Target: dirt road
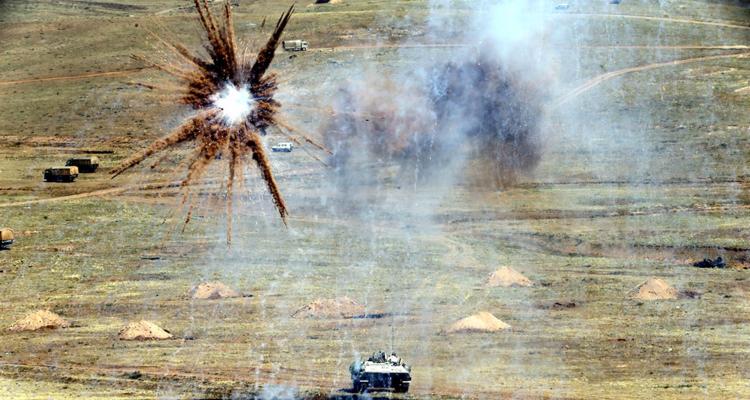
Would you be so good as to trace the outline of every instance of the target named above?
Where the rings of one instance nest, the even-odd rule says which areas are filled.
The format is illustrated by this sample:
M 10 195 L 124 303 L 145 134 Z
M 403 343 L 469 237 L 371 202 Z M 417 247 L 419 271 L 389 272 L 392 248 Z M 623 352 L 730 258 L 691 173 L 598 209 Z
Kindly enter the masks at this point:
M 107 76 L 124 76 L 139 72 L 148 68 L 146 67 L 139 68 L 136 68 L 123 70 L 95 72 L 63 76 L 30 78 L 18 80 L 0 81 L 0 86 L 3 86 L 19 84 L 44 82 L 53 81 L 59 81 L 74 80 Z
M 554 15 L 564 17 L 568 16 L 573 17 L 598 18 L 616 18 L 663 22 L 688 24 L 710 26 L 737 29 L 750 30 L 750 26 L 737 24 L 729 21 L 707 21 L 688 18 L 678 18 L 664 17 L 648 16 L 621 14 L 591 13 L 560 13 Z
M 553 103 L 552 108 L 555 109 L 561 106 L 585 92 L 593 88 L 606 81 L 626 74 L 650 70 L 660 68 L 676 66 L 705 61 L 729 58 L 740 58 L 750 56 L 750 52 L 737 53 L 691 58 L 651 64 L 627 68 L 606 73 L 598 76 L 590 80 L 579 86 Z
M 162 189 L 170 187 L 179 187 L 179 182 L 148 182 L 148 183 L 128 185 L 118 187 L 96 190 L 88 192 L 49 198 L 38 199 L 15 202 L 7 203 L 0 203 L 0 208 L 16 207 L 29 205 L 67 201 L 76 200 L 91 197 L 102 197 L 115 194 L 120 194 L 132 190 L 147 190 Z
M 110 71 L 105 71 L 49 77 L 40 77 L 17 80 L 0 81 L 0 86 L 56 81 L 66 81 L 101 77 L 124 76 L 130 75 L 148 69 L 147 67 Z M 327 51 L 356 50 L 364 49 L 427 48 L 459 48 L 470 47 L 473 45 L 461 43 L 446 43 L 444 44 L 386 44 L 358 45 L 340 46 L 310 49 L 309 51 L 323 52 Z M 613 45 L 611 46 L 582 46 L 587 48 L 643 49 L 676 50 L 743 50 L 750 49 L 749 45 L 688 45 L 666 46 L 624 45 Z M 701 58 L 690 59 L 699 61 Z M 711 56 L 720 58 L 726 56 Z M 678 65 L 684 62 L 679 62 L 673 65 Z

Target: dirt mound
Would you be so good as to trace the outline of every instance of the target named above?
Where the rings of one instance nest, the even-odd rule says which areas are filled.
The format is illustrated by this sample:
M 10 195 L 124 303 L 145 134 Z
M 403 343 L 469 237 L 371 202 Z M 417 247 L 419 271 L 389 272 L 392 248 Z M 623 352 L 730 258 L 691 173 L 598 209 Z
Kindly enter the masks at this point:
M 38 310 L 27 315 L 23 318 L 17 321 L 7 329 L 10 331 L 34 331 L 42 329 L 51 329 L 64 328 L 69 326 L 69 323 L 58 315 L 49 311 L 43 310 Z
M 118 336 L 120 340 L 158 340 L 169 339 L 173 337 L 173 335 L 151 322 L 143 320 L 142 321 L 129 323 L 129 324 L 119 331 Z
M 679 295 L 679 291 L 663 280 L 656 278 L 649 278 L 630 292 L 630 297 L 639 300 L 658 300 L 677 299 Z
M 456 322 L 449 327 L 447 332 L 450 333 L 477 332 L 495 332 L 511 328 L 509 325 L 496 318 L 495 316 L 488 312 L 483 311 L 462 319 Z
M 533 282 L 517 271 L 510 267 L 504 266 L 489 275 L 486 282 L 486 287 L 528 287 L 533 285 Z
M 334 299 L 318 299 L 294 312 L 291 317 L 298 318 L 350 318 L 365 315 L 365 307 L 353 300 L 347 297 L 341 297 Z
M 217 299 L 243 297 L 242 294 L 220 282 L 203 282 L 190 289 L 189 293 L 188 293 L 191 299 Z

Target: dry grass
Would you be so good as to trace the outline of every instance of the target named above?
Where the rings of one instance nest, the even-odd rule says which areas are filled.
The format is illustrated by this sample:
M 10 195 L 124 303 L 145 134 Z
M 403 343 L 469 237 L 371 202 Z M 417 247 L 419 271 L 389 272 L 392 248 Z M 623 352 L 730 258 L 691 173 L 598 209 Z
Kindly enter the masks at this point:
M 293 214 L 288 231 L 279 228 L 274 208 L 262 198 L 242 199 L 236 213 L 258 223 L 238 225 L 231 254 L 224 251 L 223 217 L 212 211 L 208 198 L 221 184 L 207 182 L 198 197 L 202 211 L 182 235 L 168 229 L 181 221 L 170 211 L 179 185 L 69 201 L 0 208 L 0 224 L 24 233 L 11 251 L 0 252 L 0 326 L 8 326 L 34 309 L 50 309 L 76 324 L 66 330 L 22 333 L 0 332 L 0 397 L 19 398 L 38 392 L 58 398 L 102 397 L 137 398 L 177 394 L 192 398 L 253 388 L 255 384 L 281 383 L 327 394 L 349 386 L 346 367 L 356 354 L 389 347 L 393 331 L 395 349 L 414 369 L 413 393 L 417 397 L 515 397 L 624 398 L 748 398 L 743 344 L 750 335 L 750 289 L 745 270 L 699 270 L 688 266 L 695 259 L 729 253 L 730 263 L 750 246 L 750 190 L 741 166 L 748 164 L 748 97 L 733 92 L 747 84 L 746 60 L 722 60 L 671 70 L 655 70 L 609 82 L 561 112 L 561 116 L 587 111 L 585 126 L 560 117 L 536 174 L 514 189 L 483 194 L 457 188 L 443 199 L 416 198 L 395 183 L 384 183 L 376 190 L 353 193 L 350 201 L 320 196 L 324 173 L 316 163 L 298 152 L 270 159 Z M 74 185 L 41 183 L 40 168 L 87 149 L 112 149 L 116 154 L 102 156 L 105 172 L 126 155 L 177 126 L 182 108 L 161 102 L 152 90 L 127 83 L 168 84 L 155 70 L 144 70 L 135 75 L 2 86 L 0 99 L 9 111 L 0 120 L 0 203 L 40 199 L 112 187 L 106 173 L 83 177 Z M 3 80 L 133 68 L 129 54 L 150 52 L 143 27 L 157 20 L 192 47 L 197 45 L 192 14 L 176 10 L 154 19 L 148 14 L 185 4 L 166 1 L 143 12 L 61 7 L 54 3 L 4 2 L 19 19 L 2 21 Z M 416 49 L 399 51 L 350 49 L 279 58 L 277 68 L 290 80 L 280 85 L 281 92 L 302 88 L 321 95 L 316 77 L 341 74 L 360 63 L 379 62 L 386 68 L 401 68 L 423 55 L 444 56 L 451 50 Z M 367 41 L 379 7 L 423 7 L 412 2 L 367 3 L 345 1 L 333 6 L 352 13 L 300 12 L 287 35 L 311 38 L 312 45 Z M 594 45 L 625 32 L 677 42 L 737 42 L 747 33 L 640 21 L 623 25 L 609 21 L 591 24 Z M 582 49 L 575 83 L 609 69 L 708 52 Z M 360 299 L 367 309 L 394 313 L 382 319 L 312 320 L 289 317 L 312 299 L 341 297 Z M 681 290 L 701 291 L 703 298 L 640 303 L 627 298 L 628 291 L 652 275 L 663 278 Z M 486 310 L 514 327 L 501 334 L 439 335 L 441 329 L 478 310 Z M 117 331 L 129 321 L 159 320 L 177 339 L 143 343 L 117 341 Z M 220 280 L 253 297 L 204 302 L 185 300 L 185 292 L 200 281 Z M 483 279 L 499 265 L 514 265 L 537 285 L 517 290 L 482 290 Z M 263 16 L 283 12 L 283 4 L 242 2 L 234 23 L 239 36 L 255 32 Z M 289 118 L 311 131 L 319 123 L 320 113 L 289 109 Z M 172 160 L 145 177 L 131 177 L 128 182 L 167 182 Z M 714 3 L 691 2 L 693 6 L 671 13 L 712 12 Z M 625 1 L 623 11 L 648 14 L 650 5 Z M 575 302 L 576 307 L 561 309 L 538 307 L 562 300 Z M 602 95 L 618 99 L 619 109 L 601 108 Z M 414 203 L 435 205 L 427 216 Z M 144 375 L 139 380 L 126 377 L 136 369 Z M 208 168 L 207 177 L 223 176 L 221 171 Z M 589 143 L 572 140 L 586 131 Z M 347 31 L 354 39 L 338 39 Z M 40 61 L 39 52 L 53 55 Z

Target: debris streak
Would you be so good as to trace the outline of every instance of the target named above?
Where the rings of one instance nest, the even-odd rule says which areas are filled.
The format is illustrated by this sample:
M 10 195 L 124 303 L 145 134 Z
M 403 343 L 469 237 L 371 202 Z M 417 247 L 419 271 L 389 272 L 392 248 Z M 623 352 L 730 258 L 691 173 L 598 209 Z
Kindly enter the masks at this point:
M 181 45 L 156 37 L 182 60 L 180 64 L 151 62 L 142 56 L 133 57 L 182 81 L 182 94 L 178 102 L 196 110 L 196 114 L 167 135 L 153 142 L 146 148 L 132 155 L 111 171 L 113 178 L 132 168 L 153 155 L 174 149 L 186 142 L 194 143 L 196 150 L 188 161 L 188 171 L 181 183 L 183 206 L 191 199 L 190 186 L 201 178 L 211 163 L 224 154 L 228 159 L 228 176 L 226 184 L 227 242 L 231 243 L 231 218 L 235 180 L 243 178 L 243 168 L 254 166 L 258 169 L 282 221 L 286 224 L 288 210 L 274 176 L 261 136 L 268 127 L 278 127 L 277 114 L 282 106 L 274 97 L 278 88 L 277 74 L 268 72 L 282 34 L 294 11 L 294 5 L 282 14 L 268 40 L 255 57 L 246 57 L 238 52 L 244 46 L 238 46 L 232 21 L 232 9 L 229 1 L 224 4 L 221 23 L 215 18 L 206 0 L 193 0 L 205 37 L 204 49 L 208 55 L 208 60 Z M 190 220 L 193 207 L 191 203 L 185 221 L 186 225 Z

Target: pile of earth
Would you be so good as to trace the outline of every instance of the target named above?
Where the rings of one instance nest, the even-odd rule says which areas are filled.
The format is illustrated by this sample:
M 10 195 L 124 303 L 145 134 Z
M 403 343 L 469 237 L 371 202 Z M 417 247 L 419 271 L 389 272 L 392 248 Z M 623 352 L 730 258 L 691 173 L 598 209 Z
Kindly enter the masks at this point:
M 291 317 L 298 318 L 351 318 L 366 315 L 365 307 L 352 299 L 345 296 L 334 299 L 317 299 L 311 303 L 304 306 L 293 313 Z
M 482 311 L 478 313 L 462 319 L 456 322 L 449 327 L 447 331 L 449 333 L 487 332 L 495 332 L 508 329 L 511 327 L 488 312 Z
M 11 331 L 17 332 L 22 331 L 35 331 L 43 329 L 51 329 L 64 328 L 69 326 L 68 322 L 58 315 L 52 312 L 44 310 L 39 310 L 31 313 L 16 322 L 7 329 Z
M 528 287 L 533 285 L 533 282 L 517 271 L 510 267 L 504 266 L 489 275 L 486 282 L 486 287 Z
M 630 297 L 637 300 L 662 300 L 677 299 L 679 295 L 679 291 L 664 280 L 657 278 L 650 278 L 639 285 L 630 292 Z
M 209 299 L 218 299 L 242 297 L 242 294 L 220 282 L 203 282 L 194 287 L 189 290 L 188 294 L 191 299 L 196 299 L 200 300 Z
M 151 322 L 143 320 L 142 321 L 130 323 L 119 331 L 118 336 L 120 340 L 158 340 L 169 339 L 173 337 L 173 335 Z

